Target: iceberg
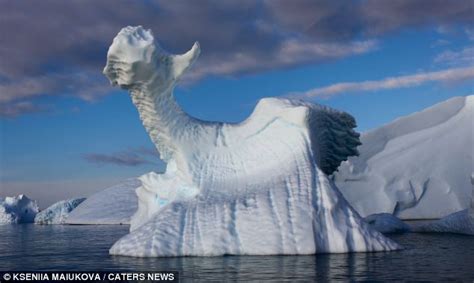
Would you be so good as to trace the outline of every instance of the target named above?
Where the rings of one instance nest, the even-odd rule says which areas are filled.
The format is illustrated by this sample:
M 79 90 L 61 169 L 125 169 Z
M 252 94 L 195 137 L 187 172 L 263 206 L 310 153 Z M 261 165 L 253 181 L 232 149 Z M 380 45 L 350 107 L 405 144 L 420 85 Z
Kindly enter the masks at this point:
M 30 199 L 22 194 L 15 197 L 10 197 L 0 198 L 0 224 L 12 224 L 29 223 L 33 223 L 35 217 L 39 210 L 38 206 L 36 201 Z
M 384 126 L 361 135 L 362 144 L 359 148 L 360 155 L 342 163 L 338 171 L 334 175 L 334 181 L 345 197 L 362 216 L 380 213 L 390 213 L 402 219 L 438 219 L 468 207 L 472 186 L 470 179 L 474 166 L 474 95 L 464 97 L 455 97 L 424 110 L 396 120 Z
M 131 220 L 130 233 L 117 241 L 110 249 L 110 254 L 143 257 L 168 256 L 189 256 L 301 254 L 385 251 L 399 249 L 400 246 L 369 226 L 348 203 L 328 176 L 349 156 L 358 154 L 359 134 L 354 131 L 355 121 L 349 114 L 323 106 L 296 100 L 269 98 L 260 100 L 251 116 L 243 122 L 235 124 L 203 121 L 192 117 L 185 113 L 174 100 L 173 90 L 180 78 L 197 59 L 200 49 L 198 42 L 184 55 L 172 55 L 162 49 L 150 31 L 139 26 L 123 28 L 114 39 L 108 51 L 104 73 L 112 84 L 128 90 L 145 128 L 167 166 L 164 174 L 150 173 L 140 176 L 141 185 L 136 191 L 138 199 L 138 209 Z
M 411 231 L 411 227 L 395 216 L 391 214 L 387 213 L 382 213 L 378 214 L 369 215 L 363 219 L 374 229 L 382 233 L 402 233 Z
M 130 224 L 130 218 L 137 210 L 138 202 L 135 190 L 140 186 L 141 182 L 135 178 L 130 178 L 116 185 L 94 194 L 90 196 L 75 209 L 71 212 L 65 221 L 65 224 L 90 224 L 94 225 L 105 224 Z
M 50 206 L 37 214 L 34 220 L 35 224 L 63 224 L 66 220 L 70 213 L 72 211 L 80 204 L 86 199 L 84 198 L 74 198 L 76 199 L 63 200 L 56 203 Z

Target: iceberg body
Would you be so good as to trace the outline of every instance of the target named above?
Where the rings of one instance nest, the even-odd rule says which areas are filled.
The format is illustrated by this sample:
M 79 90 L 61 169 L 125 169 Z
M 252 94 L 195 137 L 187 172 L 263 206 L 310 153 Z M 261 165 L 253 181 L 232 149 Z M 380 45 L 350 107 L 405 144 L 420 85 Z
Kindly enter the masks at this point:
M 30 199 L 24 195 L 20 195 L 16 197 L 10 197 L 0 198 L 0 224 L 11 224 L 30 223 L 34 223 L 35 215 L 38 213 L 39 209 L 36 201 Z
M 69 215 L 71 211 L 72 211 L 80 204 L 86 199 L 84 198 L 76 198 L 72 199 L 60 201 L 50 206 L 37 214 L 34 220 L 35 224 L 64 224 Z
M 260 100 L 253 113 L 247 120 L 237 124 L 200 121 L 184 113 L 173 98 L 173 89 L 180 77 L 198 57 L 200 49 L 197 43 L 184 55 L 169 55 L 156 43 L 151 32 L 140 27 L 128 27 L 121 30 L 109 48 L 104 73 L 113 84 L 128 90 L 145 128 L 167 166 L 164 174 L 149 173 L 139 178 L 142 184 L 137 190 L 139 208 L 131 221 L 131 232 L 116 242 L 110 250 L 111 254 L 135 256 L 186 256 L 241 254 L 253 255 L 333 253 L 360 251 L 384 251 L 398 249 L 398 245 L 369 227 L 351 207 L 328 177 L 347 156 L 357 154 L 358 135 L 354 130 L 355 122 L 351 115 L 322 106 L 293 100 L 269 98 Z
M 391 214 L 387 213 L 382 213 L 378 214 L 369 215 L 363 219 L 374 229 L 382 233 L 400 233 L 412 231 L 411 230 L 410 226 L 395 216 Z
M 359 157 L 350 157 L 348 161 L 342 163 L 334 178 L 336 184 L 346 198 L 362 216 L 378 213 L 390 213 L 402 219 L 437 219 L 469 207 L 472 184 L 470 179 L 474 166 L 474 95 L 465 97 L 456 97 L 419 112 L 396 120 L 391 123 L 361 135 L 362 145 L 358 148 L 360 153 Z
M 65 222 L 67 224 L 130 224 L 130 218 L 137 210 L 138 202 L 135 190 L 141 185 L 140 181 L 135 178 L 131 178 L 116 185 L 94 194 L 89 197 L 70 213 Z

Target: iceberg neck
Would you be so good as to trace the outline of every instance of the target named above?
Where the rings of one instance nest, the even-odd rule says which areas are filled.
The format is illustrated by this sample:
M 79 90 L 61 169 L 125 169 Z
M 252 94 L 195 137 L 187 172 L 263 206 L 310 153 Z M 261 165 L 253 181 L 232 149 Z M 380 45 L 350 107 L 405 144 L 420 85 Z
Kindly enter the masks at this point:
M 162 160 L 168 162 L 172 159 L 173 155 L 176 151 L 175 144 L 173 140 L 178 136 L 184 125 L 188 124 L 192 119 L 180 107 L 175 100 L 173 94 L 174 87 L 170 87 L 164 91 L 159 88 L 156 83 L 151 83 L 144 86 L 130 90 L 132 101 L 138 110 L 141 121 L 159 153 Z

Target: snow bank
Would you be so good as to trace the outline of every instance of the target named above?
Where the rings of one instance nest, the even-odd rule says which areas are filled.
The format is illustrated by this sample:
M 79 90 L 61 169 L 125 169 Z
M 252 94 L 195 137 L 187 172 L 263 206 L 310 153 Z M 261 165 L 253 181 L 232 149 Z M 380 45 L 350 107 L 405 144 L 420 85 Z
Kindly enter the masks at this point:
M 30 199 L 24 195 L 20 195 L 16 197 L 12 197 L 0 198 L 0 224 L 11 224 L 30 223 L 34 222 L 35 215 L 38 213 L 39 209 L 37 205 L 36 201 Z
M 336 184 L 346 198 L 362 216 L 383 212 L 390 213 L 402 219 L 437 219 L 468 207 L 470 198 L 471 188 L 470 177 L 473 172 L 474 132 L 474 96 L 453 98 L 417 113 L 398 119 L 387 125 L 361 135 L 362 144 L 359 148 L 360 156 L 349 158 L 348 162 L 343 162 L 334 178 Z
M 140 185 L 140 181 L 135 178 L 132 178 L 112 187 L 108 188 L 89 197 L 70 213 L 65 222 L 67 224 L 129 224 L 131 216 L 137 211 L 137 197 L 135 191 Z
M 72 211 L 80 204 L 86 199 L 84 198 L 75 198 L 77 199 L 72 199 L 60 201 L 52 205 L 46 209 L 42 211 L 37 214 L 34 220 L 35 224 L 63 224 L 66 220 L 70 213 Z
M 322 106 L 291 100 L 270 98 L 261 100 L 251 116 L 244 122 L 237 124 L 218 123 L 201 121 L 186 114 L 173 99 L 173 89 L 182 74 L 193 64 L 200 52 L 197 42 L 192 49 L 183 55 L 169 55 L 155 42 L 151 32 L 140 27 L 128 27 L 121 30 L 109 48 L 104 73 L 112 83 L 128 90 L 145 128 L 167 166 L 165 174 L 150 173 L 140 177 L 142 184 L 137 190 L 139 207 L 131 222 L 131 233 L 120 239 L 110 250 L 110 254 L 136 256 L 190 256 L 236 254 L 303 254 L 363 251 L 384 251 L 398 249 L 398 245 L 369 227 L 351 207 L 326 175 L 332 173 L 342 160 L 357 153 L 358 135 L 354 130 L 355 122 L 351 115 Z
M 399 233 L 408 232 L 411 230 L 410 226 L 405 223 L 395 216 L 391 214 L 387 213 L 382 213 L 378 214 L 374 214 L 364 218 L 365 221 L 374 229 L 382 233 Z

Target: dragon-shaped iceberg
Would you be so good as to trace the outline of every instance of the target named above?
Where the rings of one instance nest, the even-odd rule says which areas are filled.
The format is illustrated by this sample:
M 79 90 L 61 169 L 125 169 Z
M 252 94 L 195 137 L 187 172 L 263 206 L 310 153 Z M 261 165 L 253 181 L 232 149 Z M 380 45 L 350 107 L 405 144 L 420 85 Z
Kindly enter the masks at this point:
M 398 249 L 398 245 L 369 227 L 351 207 L 327 176 L 339 166 L 340 162 L 357 153 L 356 147 L 360 144 L 353 117 L 345 113 L 322 106 L 294 100 L 270 98 L 260 100 L 252 115 L 243 122 L 235 124 L 201 121 L 186 114 L 174 100 L 173 90 L 180 78 L 196 60 L 200 52 L 199 44 L 195 43 L 191 50 L 182 55 L 171 55 L 164 51 L 154 39 L 151 31 L 138 27 L 125 27 L 118 33 L 109 49 L 104 73 L 113 84 L 129 91 L 145 128 L 167 166 L 164 174 L 150 173 L 140 177 L 142 185 L 137 189 L 138 209 L 131 221 L 131 232 L 116 242 L 110 250 L 111 254 L 135 256 L 189 256 L 239 254 L 249 255 L 335 253 L 361 251 L 384 251 Z

